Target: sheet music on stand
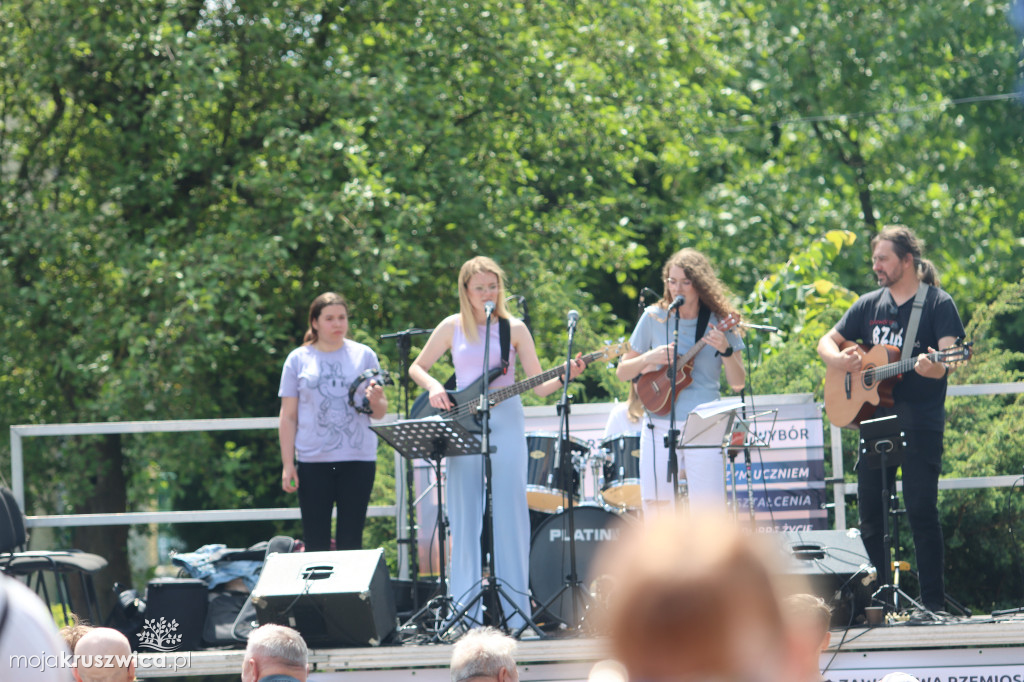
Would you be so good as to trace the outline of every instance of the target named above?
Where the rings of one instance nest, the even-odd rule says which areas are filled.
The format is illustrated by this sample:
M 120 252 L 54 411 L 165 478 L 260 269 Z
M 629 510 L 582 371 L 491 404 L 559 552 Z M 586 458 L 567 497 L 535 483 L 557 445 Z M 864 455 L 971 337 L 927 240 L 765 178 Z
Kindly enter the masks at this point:
M 758 437 L 752 426 L 757 419 L 771 414 L 773 417 L 770 432 L 774 429 L 778 413 L 776 408 L 745 416 L 742 415 L 745 405 L 742 399 L 737 397 L 719 399 L 698 405 L 688 416 L 681 435 L 680 448 L 720 448 L 724 446 L 739 447 L 770 447 L 763 438 Z M 740 443 L 732 443 L 728 438 L 732 432 L 744 432 L 744 441 Z
M 680 445 L 684 449 L 706 449 L 719 450 L 722 454 L 722 469 L 723 481 L 728 481 L 731 470 L 731 505 L 734 516 L 738 516 L 739 505 L 737 499 L 735 457 L 742 450 L 748 475 L 747 493 L 751 526 L 756 525 L 753 490 L 750 479 L 751 467 L 749 448 L 769 447 L 765 440 L 758 437 L 752 426 L 758 417 L 773 414 L 772 431 L 779 410 L 767 410 L 758 414 L 745 415 L 746 406 L 741 398 L 730 397 L 704 403 L 693 409 L 688 416 L 682 432 Z M 730 492 L 726 483 L 726 498 Z M 742 434 L 742 441 L 736 438 Z
M 431 417 L 426 419 L 404 420 L 370 427 L 406 459 L 435 459 L 452 456 L 481 455 L 481 445 L 477 437 L 455 421 Z

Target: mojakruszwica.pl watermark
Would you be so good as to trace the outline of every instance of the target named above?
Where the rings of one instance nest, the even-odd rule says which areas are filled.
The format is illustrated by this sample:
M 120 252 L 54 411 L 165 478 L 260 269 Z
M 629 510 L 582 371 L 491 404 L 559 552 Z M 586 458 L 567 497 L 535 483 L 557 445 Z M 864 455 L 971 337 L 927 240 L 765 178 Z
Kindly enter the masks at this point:
M 133 663 L 137 674 L 147 671 L 168 671 L 189 670 L 191 662 L 191 651 L 165 653 L 133 653 L 129 655 L 76 655 L 69 652 L 57 654 L 48 653 L 17 655 L 11 655 L 8 662 L 10 670 L 34 670 L 42 672 L 53 669 L 62 669 L 69 670 L 74 667 L 93 668 L 126 668 Z

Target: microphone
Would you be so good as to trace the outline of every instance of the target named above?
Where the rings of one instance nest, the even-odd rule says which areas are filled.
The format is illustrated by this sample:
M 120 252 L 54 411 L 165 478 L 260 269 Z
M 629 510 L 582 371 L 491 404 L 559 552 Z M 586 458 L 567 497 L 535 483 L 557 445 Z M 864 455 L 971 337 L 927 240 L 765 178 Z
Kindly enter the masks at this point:
M 485 304 L 485 315 L 487 318 L 491 317 L 495 307 L 494 301 L 486 301 Z
M 521 295 L 517 297 L 517 302 L 519 306 L 523 321 L 526 327 L 530 330 L 530 317 L 527 302 L 526 296 Z
M 575 310 L 570 310 L 567 315 L 567 325 L 569 329 L 575 329 L 580 317 L 580 313 Z
M 685 304 L 685 297 L 681 295 L 677 295 L 668 309 L 670 313 Z
M 640 296 L 644 300 L 649 295 L 656 296 L 656 297 L 661 295 L 649 287 L 643 287 L 641 291 Z

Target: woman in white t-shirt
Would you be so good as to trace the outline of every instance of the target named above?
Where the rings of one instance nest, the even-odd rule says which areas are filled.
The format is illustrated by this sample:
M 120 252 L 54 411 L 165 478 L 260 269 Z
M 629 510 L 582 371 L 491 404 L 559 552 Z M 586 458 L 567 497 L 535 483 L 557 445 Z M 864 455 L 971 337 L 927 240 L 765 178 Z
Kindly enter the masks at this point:
M 387 412 L 387 400 L 382 386 L 370 379 L 363 393 L 367 402 L 352 403 L 349 398 L 349 386 L 366 371 L 381 369 L 377 357 L 370 348 L 347 338 L 349 327 L 349 307 L 342 295 L 328 292 L 317 297 L 310 306 L 309 323 L 303 345 L 291 352 L 284 364 L 279 392 L 282 401 L 279 429 L 282 463 L 282 487 L 285 492 L 298 492 L 303 528 L 303 536 L 307 551 L 325 551 L 330 549 L 332 511 L 337 504 L 336 550 L 361 549 L 363 528 L 375 476 L 377 436 L 369 427 L 371 418 L 380 420 Z

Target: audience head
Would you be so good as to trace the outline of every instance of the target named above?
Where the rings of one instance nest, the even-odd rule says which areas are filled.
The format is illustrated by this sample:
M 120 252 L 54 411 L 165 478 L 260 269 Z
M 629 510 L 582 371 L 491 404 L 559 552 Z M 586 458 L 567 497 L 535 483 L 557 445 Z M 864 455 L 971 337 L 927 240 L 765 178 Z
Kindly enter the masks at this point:
M 298 632 L 289 627 L 273 624 L 266 624 L 253 631 L 248 638 L 243 663 L 242 678 L 243 682 L 254 682 L 272 675 L 286 675 L 305 682 L 308 675 L 308 651 L 306 643 Z
M 76 664 L 74 670 L 75 677 L 80 682 L 130 682 L 135 679 L 135 665 L 130 644 L 126 636 L 116 629 L 104 627 L 96 627 L 83 634 L 76 644 L 74 650 Z
M 493 628 L 484 627 L 469 631 L 457 641 L 453 648 L 450 668 L 452 682 L 518 682 L 519 678 L 515 658 L 517 644 L 515 640 Z
M 91 625 L 81 622 L 79 618 L 76 614 L 71 614 L 71 623 L 63 627 L 59 630 L 59 634 L 64 640 L 69 651 L 74 652 L 77 642 L 87 633 L 94 629 Z
M 603 660 L 595 664 L 590 671 L 587 682 L 628 682 L 628 674 L 623 665 L 617 661 L 611 660 Z
M 829 646 L 831 639 L 830 627 L 831 617 L 831 610 L 824 600 L 817 596 L 809 594 L 795 594 L 786 598 L 783 603 L 783 610 L 795 663 L 798 668 L 798 680 L 820 680 L 820 655 Z
M 698 522 L 669 513 L 653 518 L 643 527 L 624 531 L 619 542 L 605 547 L 598 565 L 612 587 L 608 598 L 607 625 L 615 658 L 624 665 L 630 679 L 681 681 L 726 678 L 766 681 L 790 680 L 791 664 L 769 551 L 756 536 L 745 534 L 728 520 L 702 514 Z

